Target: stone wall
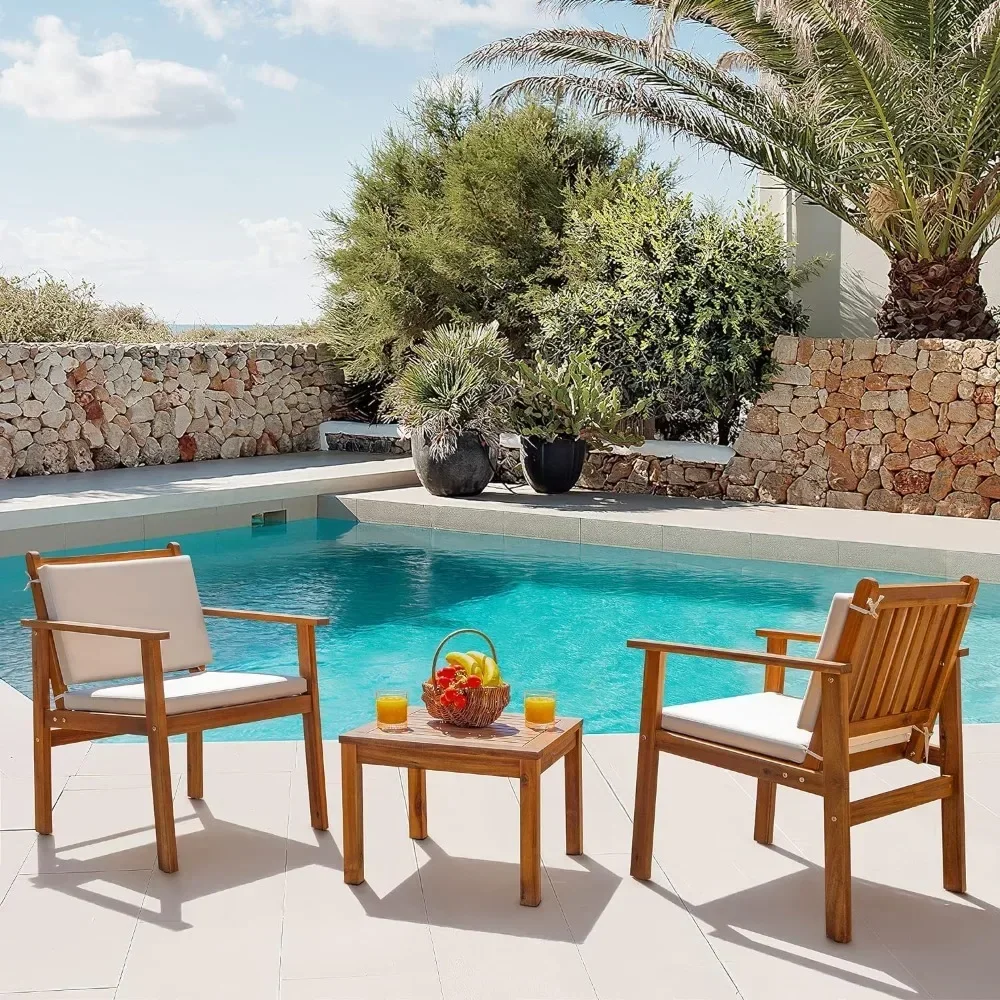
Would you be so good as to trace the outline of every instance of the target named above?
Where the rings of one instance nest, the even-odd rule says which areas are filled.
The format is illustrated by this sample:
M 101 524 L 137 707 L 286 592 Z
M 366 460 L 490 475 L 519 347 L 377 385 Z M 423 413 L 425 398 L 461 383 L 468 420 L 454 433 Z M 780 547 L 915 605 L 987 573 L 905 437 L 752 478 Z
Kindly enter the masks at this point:
M 751 411 L 727 472 L 726 495 L 729 499 L 978 518 L 1000 518 L 1000 423 L 997 418 L 998 388 L 997 343 L 990 341 L 827 340 L 779 337 L 773 354 L 780 367 L 772 388 Z
M 315 449 L 318 445 L 318 424 L 338 414 L 342 404 L 341 375 L 316 345 L 208 344 L 126 345 L 73 343 L 69 344 L 0 344 L 0 478 L 212 459 L 245 457 Z
M 728 483 L 725 463 L 689 461 L 673 457 L 659 457 L 647 454 L 593 452 L 588 456 L 579 484 L 581 488 L 599 491 L 652 494 L 678 497 L 717 498 L 724 497 Z

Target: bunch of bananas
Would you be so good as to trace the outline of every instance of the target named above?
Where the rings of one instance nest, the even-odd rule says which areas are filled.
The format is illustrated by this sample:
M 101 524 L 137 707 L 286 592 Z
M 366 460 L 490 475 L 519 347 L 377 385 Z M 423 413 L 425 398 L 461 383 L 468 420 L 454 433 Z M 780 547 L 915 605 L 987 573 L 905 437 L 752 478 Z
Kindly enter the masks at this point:
M 478 677 L 483 687 L 494 687 L 503 684 L 501 672 L 495 659 L 479 651 L 470 651 L 466 652 L 449 652 L 445 658 L 447 663 L 455 669 L 464 671 L 467 677 Z

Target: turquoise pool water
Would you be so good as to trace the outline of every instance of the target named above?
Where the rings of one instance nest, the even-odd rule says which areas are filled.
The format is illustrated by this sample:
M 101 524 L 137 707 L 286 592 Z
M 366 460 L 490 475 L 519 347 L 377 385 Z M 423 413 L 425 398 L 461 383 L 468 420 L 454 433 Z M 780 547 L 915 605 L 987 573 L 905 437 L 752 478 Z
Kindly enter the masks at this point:
M 635 732 L 638 720 L 641 654 L 624 648 L 627 638 L 638 636 L 761 649 L 753 630 L 766 624 L 820 631 L 833 592 L 854 589 L 859 571 L 684 555 L 317 519 L 261 529 L 244 528 L 182 537 L 182 546 L 192 557 L 205 604 L 328 614 L 334 623 L 318 632 L 324 730 L 329 738 L 370 718 L 377 687 L 405 686 L 416 700 L 436 644 L 449 630 L 470 625 L 492 635 L 516 705 L 527 686 L 556 690 L 561 713 L 584 716 L 589 733 Z M 964 675 L 964 705 L 967 722 L 1000 722 L 1000 685 L 995 656 L 1000 630 L 1000 587 L 984 585 L 967 633 L 971 653 Z M 295 672 L 294 631 L 280 626 L 212 620 L 208 624 L 220 668 Z M 31 612 L 22 559 L 0 559 L 0 677 L 25 693 L 30 693 L 28 640 L 16 621 Z M 760 668 L 675 657 L 668 666 L 667 701 L 674 703 L 761 690 Z M 296 718 L 209 733 L 219 739 L 299 739 L 302 730 Z M 805 677 L 790 676 L 789 691 L 802 691 Z M 879 573 L 884 582 L 906 577 Z

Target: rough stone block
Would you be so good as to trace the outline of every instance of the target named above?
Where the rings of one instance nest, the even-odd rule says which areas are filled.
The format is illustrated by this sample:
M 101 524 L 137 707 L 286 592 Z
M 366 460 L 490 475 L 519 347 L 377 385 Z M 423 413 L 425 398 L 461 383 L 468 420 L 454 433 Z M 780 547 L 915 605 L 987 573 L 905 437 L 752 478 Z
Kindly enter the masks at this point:
M 991 505 L 989 499 L 976 493 L 955 492 L 936 504 L 935 513 L 942 516 L 963 517 L 973 519 L 986 519 L 989 513 Z

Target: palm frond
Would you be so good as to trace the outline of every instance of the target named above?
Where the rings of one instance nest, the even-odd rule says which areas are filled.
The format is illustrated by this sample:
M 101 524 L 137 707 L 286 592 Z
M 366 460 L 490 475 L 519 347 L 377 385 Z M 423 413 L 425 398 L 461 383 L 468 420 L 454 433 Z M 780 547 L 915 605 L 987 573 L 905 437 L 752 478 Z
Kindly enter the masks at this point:
M 1000 141 L 1000 0 L 630 0 L 647 13 L 650 27 L 644 38 L 593 28 L 560 27 L 497 41 L 469 57 L 470 65 L 525 67 L 533 74 L 499 89 L 497 101 L 519 94 L 575 102 L 598 116 L 617 117 L 667 133 L 680 133 L 722 149 L 776 176 L 875 240 L 886 250 L 918 256 L 979 253 L 984 242 L 993 239 L 1000 208 L 998 172 Z M 677 29 L 685 21 L 723 31 L 736 46 L 714 65 L 679 47 Z M 554 0 L 548 5 L 564 14 L 583 7 L 588 0 Z M 609 6 L 629 0 L 599 0 Z

